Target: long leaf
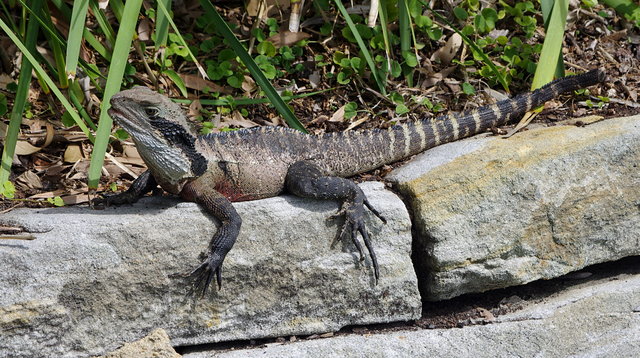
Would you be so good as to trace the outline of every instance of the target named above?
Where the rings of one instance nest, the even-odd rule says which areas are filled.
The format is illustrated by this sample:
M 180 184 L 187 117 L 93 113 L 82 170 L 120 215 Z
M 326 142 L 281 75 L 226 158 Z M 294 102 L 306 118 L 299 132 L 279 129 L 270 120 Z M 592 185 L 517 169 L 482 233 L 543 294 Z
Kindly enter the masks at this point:
M 158 7 L 163 13 L 165 18 L 169 23 L 174 31 L 178 36 L 178 38 L 181 44 L 188 52 L 189 56 L 194 62 L 200 73 L 203 78 L 208 78 L 206 72 L 197 60 L 191 51 L 188 45 L 184 39 L 181 35 L 179 30 L 174 22 L 171 17 L 167 9 L 162 1 L 158 1 Z
M 103 94 L 100 117 L 88 175 L 88 184 L 90 188 L 97 188 L 99 180 L 110 133 L 112 128 L 112 121 L 107 112 L 110 107 L 109 101 L 114 94 L 119 91 L 123 78 L 133 37 L 136 29 L 137 19 L 142 2 L 142 0 L 128 0 L 124 6 L 120 24 L 114 47 L 113 56 L 109 68 L 109 73 Z
M 213 20 L 219 33 L 222 34 L 225 39 L 248 69 L 256 82 L 261 88 L 279 113 L 283 117 L 290 127 L 301 131 L 307 133 L 306 129 L 297 119 L 272 86 L 244 47 L 235 36 L 226 23 L 215 9 L 209 0 L 201 0 L 201 4 L 205 11 Z
M 38 21 L 43 31 L 61 46 L 66 48 L 66 42 L 53 28 L 51 21 L 47 21 L 41 18 L 38 14 L 33 12 L 31 8 L 22 0 L 18 0 L 23 7 L 25 9 L 30 13 L 32 17 Z M 110 55 L 107 51 L 89 31 L 85 27 L 84 32 L 85 38 L 89 44 L 91 44 L 98 53 L 102 55 L 105 59 L 110 60 Z M 96 75 L 105 78 L 101 73 L 96 71 L 83 60 L 79 58 L 80 63 L 87 72 L 90 72 Z M 64 11 L 65 7 L 61 4 L 56 3 L 56 0 L 51 0 L 52 3 L 66 16 Z M 62 6 L 61 9 L 58 5 Z M 66 11 L 70 14 L 70 11 Z M 34 53 L 35 56 L 38 53 Z
M 20 50 L 25 58 L 30 62 L 34 69 L 42 78 L 63 106 L 69 113 L 74 121 L 85 134 L 93 143 L 94 137 L 71 104 L 57 87 L 54 82 L 22 42 L 8 27 L 4 21 L 0 18 L 0 27 L 9 37 L 12 41 Z
M 31 80 L 31 75 L 33 67 L 29 61 L 23 61 L 21 67 L 20 75 L 13 108 L 12 109 L 9 126 L 5 138 L 0 170 L 0 191 L 4 188 L 4 184 L 9 178 L 13 158 L 17 142 L 17 138 L 22 120 L 22 116 L 24 109 Z M 37 21 L 31 21 L 28 26 L 25 41 L 27 47 L 25 47 L 26 52 L 35 51 L 39 25 Z M 42 5 L 42 1 L 36 1 L 33 7 L 38 12 Z M 5 32 L 9 33 L 10 29 L 4 23 L 0 18 L 0 22 Z
M 83 30 L 85 26 L 86 15 L 88 10 L 89 0 L 76 0 L 73 4 L 72 14 L 69 29 L 69 33 L 67 41 L 66 62 L 65 72 L 68 78 L 72 79 L 75 78 L 82 38 Z
M 565 27 L 568 10 L 568 1 L 564 0 L 555 0 L 553 9 L 550 15 L 549 24 L 544 41 L 538 64 L 532 83 L 531 90 L 542 87 L 545 84 L 553 80 L 561 53 Z
M 360 35 L 356 27 L 346 9 L 340 0 L 334 0 L 335 4 L 347 23 L 352 32 L 369 67 L 380 92 L 382 94 L 386 97 L 386 89 L 382 80 L 380 77 L 379 71 L 375 64 L 371 55 L 364 41 Z

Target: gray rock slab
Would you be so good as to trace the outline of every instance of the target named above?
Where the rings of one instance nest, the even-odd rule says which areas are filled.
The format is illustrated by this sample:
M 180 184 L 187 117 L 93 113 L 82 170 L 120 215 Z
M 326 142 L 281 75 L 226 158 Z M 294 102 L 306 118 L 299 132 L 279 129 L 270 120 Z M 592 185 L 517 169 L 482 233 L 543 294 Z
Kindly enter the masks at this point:
M 605 279 L 568 289 L 527 306 L 524 310 L 500 317 L 496 323 L 482 326 L 469 326 L 458 329 L 442 329 L 409 331 L 364 335 L 352 335 L 282 344 L 274 344 L 265 348 L 251 349 L 223 352 L 204 352 L 185 354 L 184 358 L 285 357 L 374 357 L 591 357 L 638 357 L 640 353 L 640 313 L 632 310 L 640 301 L 640 275 L 620 275 L 613 278 Z
M 172 358 L 177 358 L 181 357 L 170 344 L 170 340 L 166 332 L 162 329 L 157 329 L 147 336 L 137 341 L 126 344 L 121 348 L 98 358 L 131 358 L 135 357 Z
M 200 300 L 187 296 L 186 281 L 171 275 L 188 272 L 199 264 L 198 255 L 205 250 L 217 224 L 195 205 L 166 198 L 145 198 L 133 206 L 95 210 L 84 207 L 15 210 L 1 216 L 0 223 L 23 227 L 37 233 L 34 241 L 0 241 L 0 356 L 9 353 L 13 357 L 73 357 L 103 354 L 147 335 L 156 328 L 164 328 L 177 346 L 285 335 L 302 335 L 335 331 L 347 325 L 410 320 L 420 317 L 421 306 L 416 277 L 410 257 L 411 246 L 410 221 L 405 205 L 380 183 L 366 183 L 361 186 L 373 204 L 389 220 L 386 225 L 367 212 L 367 222 L 378 257 L 381 271 L 381 281 L 375 286 L 370 260 L 361 262 L 350 239 L 331 247 L 341 221 L 326 220 L 339 208 L 336 202 L 316 201 L 287 196 L 235 204 L 244 221 L 240 237 L 225 261 L 222 290 Z
M 517 285 L 540 279 L 557 277 L 590 265 L 640 254 L 640 116 L 605 120 L 585 127 L 561 126 L 534 129 L 520 133 L 508 139 L 497 137 L 481 137 L 447 144 L 421 154 L 409 163 L 387 176 L 397 187 L 413 212 L 416 245 L 415 259 L 423 299 L 441 300 L 467 293 Z

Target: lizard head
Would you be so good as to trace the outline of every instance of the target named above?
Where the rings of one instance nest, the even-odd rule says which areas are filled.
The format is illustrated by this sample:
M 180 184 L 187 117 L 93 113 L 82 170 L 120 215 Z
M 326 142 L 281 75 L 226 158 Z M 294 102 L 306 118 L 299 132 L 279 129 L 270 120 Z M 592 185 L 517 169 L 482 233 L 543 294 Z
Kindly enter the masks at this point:
M 115 94 L 111 99 L 111 107 L 108 112 L 115 122 L 128 132 L 134 141 L 139 152 L 156 179 L 161 183 L 176 184 L 187 178 L 192 178 L 201 175 L 206 169 L 206 159 L 196 151 L 195 144 L 197 135 L 190 126 L 182 109 L 168 98 L 145 87 L 135 87 Z

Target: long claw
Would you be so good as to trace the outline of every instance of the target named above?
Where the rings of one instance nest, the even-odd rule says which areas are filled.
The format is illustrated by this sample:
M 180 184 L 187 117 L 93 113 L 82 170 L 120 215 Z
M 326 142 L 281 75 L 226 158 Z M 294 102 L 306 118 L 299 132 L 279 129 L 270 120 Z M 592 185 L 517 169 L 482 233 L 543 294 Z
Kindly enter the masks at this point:
M 364 261 L 364 254 L 362 249 L 362 245 L 360 243 L 357 239 L 358 227 L 354 224 L 352 227 L 352 231 L 351 236 L 352 240 L 356 247 L 359 253 L 360 257 L 360 261 Z
M 365 206 L 386 225 L 387 221 L 378 210 L 374 208 L 367 198 L 365 197 L 363 201 Z
M 218 288 L 218 290 L 221 290 L 222 288 L 222 268 L 220 265 L 216 271 L 216 277 Z
M 379 268 L 376 255 L 372 245 L 371 244 L 368 233 L 367 232 L 365 227 L 360 227 L 359 230 L 363 238 L 364 243 L 367 248 L 372 261 L 372 263 L 374 270 L 374 274 L 376 282 L 376 285 L 379 279 Z
M 386 219 L 374 208 L 371 205 L 366 198 L 359 204 L 356 202 L 345 202 L 339 213 L 344 213 L 344 223 L 332 246 L 333 247 L 338 238 L 342 238 L 348 234 L 351 238 L 360 256 L 360 260 L 363 261 L 365 256 L 362 245 L 358 239 L 358 232 L 361 235 L 370 257 L 374 272 L 375 284 L 379 282 L 380 272 L 377 257 L 365 225 L 364 220 L 363 206 L 366 206 L 373 213 L 385 223 L 386 223 Z

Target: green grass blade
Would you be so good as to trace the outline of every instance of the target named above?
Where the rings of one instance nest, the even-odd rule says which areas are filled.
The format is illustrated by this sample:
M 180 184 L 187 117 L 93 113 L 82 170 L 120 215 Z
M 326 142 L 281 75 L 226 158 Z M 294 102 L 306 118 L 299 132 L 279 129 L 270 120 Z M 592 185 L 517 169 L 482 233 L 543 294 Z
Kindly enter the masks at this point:
M 25 10 L 29 12 L 33 18 L 37 20 L 42 28 L 44 33 L 54 39 L 58 44 L 64 48 L 66 44 L 65 40 L 60 35 L 57 31 L 53 30 L 54 28 L 50 20 L 48 22 L 40 17 L 37 13 L 35 13 L 25 4 L 23 0 L 18 0 Z M 106 59 L 110 61 L 110 56 L 106 49 L 99 43 L 97 39 L 90 34 L 86 28 L 84 30 L 85 39 L 91 44 L 95 41 L 98 45 L 93 47 Z M 105 78 L 102 74 L 96 71 L 87 64 L 84 60 L 80 59 L 80 63 L 87 72 L 91 72 L 96 75 Z M 65 7 L 58 8 L 63 14 L 63 16 L 66 16 L 64 11 Z M 57 6 L 62 4 L 57 4 L 55 0 L 51 0 L 52 3 Z M 102 48 L 102 52 L 97 47 Z M 66 11 L 70 14 L 70 11 Z
M 401 53 L 403 59 L 408 59 L 411 55 L 411 40 L 416 43 L 411 16 L 410 17 L 407 0 L 398 0 L 398 19 Z M 411 88 L 413 85 L 413 69 L 406 74 L 407 83 Z M 418 58 L 418 54 L 416 50 L 415 57 Z
M 100 117 L 88 175 L 88 184 L 90 188 L 97 188 L 108 142 L 112 127 L 112 120 L 108 115 L 107 110 L 110 106 L 109 101 L 114 94 L 119 91 L 123 78 L 133 37 L 135 33 L 138 15 L 142 4 L 142 0 L 128 0 L 124 6 L 119 28 L 114 47 L 113 56 L 109 68 L 109 73 L 103 94 Z
M 384 44 L 385 55 L 387 59 L 387 68 L 385 72 L 385 83 L 388 78 L 388 75 L 391 71 L 391 47 L 389 39 L 389 28 L 387 12 L 386 1 L 382 0 L 378 3 L 379 5 L 379 11 L 378 11 L 380 22 L 380 27 L 382 32 Z
M 567 0 L 556 0 L 552 11 L 550 15 L 549 24 L 544 41 L 538 64 L 532 83 L 532 90 L 541 87 L 545 84 L 553 80 L 559 61 L 561 61 L 561 53 L 565 27 L 569 4 Z
M 106 40 L 111 44 L 115 44 L 115 32 L 109 22 L 104 13 L 99 7 L 97 0 L 90 0 L 89 4 L 100 29 L 105 36 Z
M 83 36 L 89 45 L 94 49 L 104 58 L 108 61 L 110 61 L 111 57 L 110 53 L 94 35 L 86 28 L 83 28 Z M 65 18 L 67 20 L 71 18 L 71 11 L 63 1 L 64 0 L 50 0 L 50 2 L 54 4 L 61 12 Z M 19 1 L 22 3 L 22 0 Z
M 27 98 L 29 86 L 31 81 L 31 75 L 33 67 L 29 61 L 22 61 L 19 80 L 8 128 L 4 141 L 4 145 L 0 167 L 0 192 L 3 192 L 4 184 L 9 178 L 18 135 L 22 120 L 22 116 Z M 37 21 L 30 21 L 27 30 L 25 41 L 26 44 L 25 51 L 35 51 L 39 25 Z M 5 32 L 11 32 L 7 25 L 0 18 L 0 24 Z M 38 12 L 42 5 L 42 1 L 36 1 L 33 6 Z
M 165 46 L 167 42 L 169 25 L 168 18 L 166 15 L 166 12 L 161 10 L 161 6 L 165 9 L 170 9 L 172 1 L 170 0 L 158 0 L 158 8 L 156 12 L 156 22 L 155 27 L 156 37 L 155 41 L 156 51 Z M 162 3 L 162 5 L 159 4 Z
M 405 0 L 398 0 L 398 19 L 399 31 L 400 43 L 401 51 L 403 55 L 411 51 L 411 24 L 407 1 Z
M 59 88 L 68 88 L 69 83 L 65 74 L 65 59 L 63 53 L 63 48 L 62 43 L 59 42 L 57 37 L 48 31 L 45 30 L 44 33 L 52 50 L 55 63 L 57 78 L 58 78 Z M 48 7 L 45 2 L 43 17 L 43 21 L 47 21 L 46 28 L 54 28 L 54 26 L 51 19 L 52 17 Z
M 13 33 L 2 19 L 0 19 L 0 27 L 9 37 L 12 41 L 20 50 L 25 58 L 30 62 L 34 69 L 50 88 L 56 97 L 72 117 L 74 121 L 88 138 L 93 142 L 94 138 L 90 131 L 75 110 L 71 104 L 57 87 L 54 82 L 41 66 L 36 59 L 28 50 L 19 38 Z
M 122 21 L 123 14 L 125 10 L 125 6 L 121 0 L 111 0 L 109 1 L 109 5 L 119 23 L 120 22 Z
M 177 86 L 181 93 L 183 97 L 187 98 L 188 96 L 186 85 L 182 79 L 175 71 L 166 69 L 168 70 L 163 71 L 163 74 L 169 77 L 173 83 Z
M 68 78 L 75 78 L 81 44 L 82 42 L 82 36 L 85 25 L 86 15 L 88 10 L 89 0 L 77 0 L 73 2 L 73 6 L 67 41 L 66 61 L 65 72 Z
M 209 0 L 201 0 L 201 4 L 205 11 L 213 20 L 218 31 L 225 39 L 248 69 L 256 82 L 261 88 L 279 113 L 283 117 L 290 127 L 301 131 L 307 133 L 306 129 L 297 119 L 290 109 L 278 94 L 264 75 L 264 74 L 253 60 L 247 51 L 235 36 L 226 23 L 215 9 Z
M 347 24 L 354 36 L 367 63 L 369 67 L 380 92 L 382 94 L 386 97 L 386 89 L 384 84 L 380 76 L 379 70 L 376 66 L 370 53 L 364 41 L 360 35 L 356 27 L 346 9 L 340 0 L 334 0 L 335 4 L 347 23 Z
M 8 19 L 9 22 L 11 26 L 12 31 L 17 31 L 18 27 L 16 23 L 14 21 L 12 13 L 10 13 L 5 2 L 6 1 L 0 1 L 0 7 L 1 5 L 3 11 L 5 14 L 5 18 Z
M 179 30 L 174 22 L 171 17 L 167 9 L 164 5 L 162 1 L 158 1 L 158 8 L 163 12 L 166 19 L 168 21 L 175 33 L 177 35 L 181 45 L 185 47 L 189 54 L 189 56 L 195 64 L 203 78 L 208 78 L 206 72 L 195 57 L 191 51 L 188 45 L 181 35 Z
M 545 29 L 549 28 L 548 27 L 549 22 L 555 1 L 556 0 L 540 0 L 541 10 Z

